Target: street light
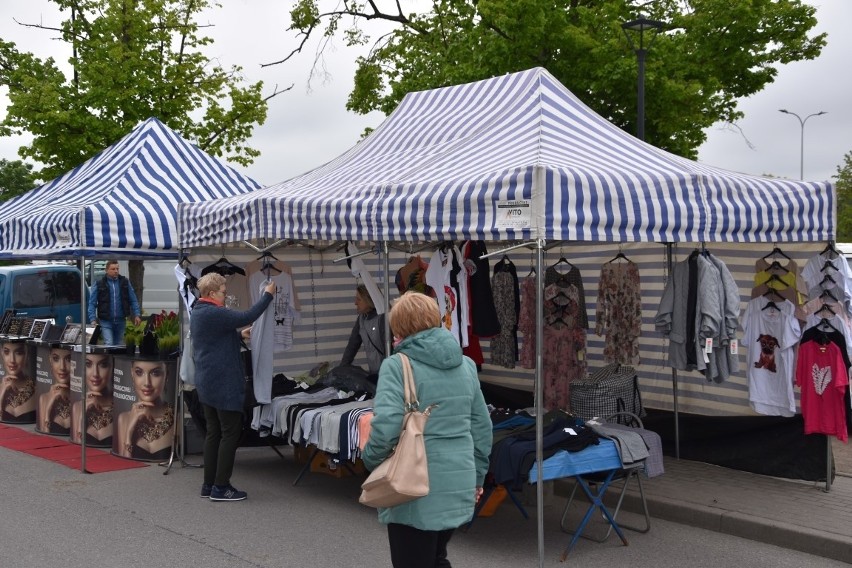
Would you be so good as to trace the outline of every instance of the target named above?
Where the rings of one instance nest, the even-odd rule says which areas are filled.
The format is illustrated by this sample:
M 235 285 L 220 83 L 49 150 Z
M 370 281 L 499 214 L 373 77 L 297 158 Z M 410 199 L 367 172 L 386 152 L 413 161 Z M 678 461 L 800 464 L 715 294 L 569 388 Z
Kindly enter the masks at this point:
M 785 109 L 779 109 L 779 112 L 794 116 L 799 120 L 801 129 L 800 148 L 800 180 L 804 180 L 803 171 L 804 145 L 804 128 L 807 120 L 812 117 L 827 114 L 825 111 L 821 111 L 807 115 L 803 120 L 797 113 L 789 111 Z
M 623 31 L 631 47 L 636 53 L 638 65 L 637 117 L 637 123 L 636 134 L 639 139 L 644 140 L 644 116 L 645 106 L 644 97 L 645 65 L 646 55 L 658 33 L 664 29 L 665 24 L 661 21 L 651 20 L 640 15 L 638 19 L 632 20 L 622 24 Z M 637 47 L 628 31 L 633 32 L 638 32 L 639 36 L 639 42 Z M 644 35 L 646 31 L 653 32 L 646 48 L 644 40 Z

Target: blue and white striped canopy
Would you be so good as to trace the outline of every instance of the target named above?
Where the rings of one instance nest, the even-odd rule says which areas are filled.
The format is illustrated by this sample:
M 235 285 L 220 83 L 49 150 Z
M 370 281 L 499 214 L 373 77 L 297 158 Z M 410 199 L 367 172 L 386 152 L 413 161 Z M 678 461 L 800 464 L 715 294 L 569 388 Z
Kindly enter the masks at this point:
M 244 194 L 260 188 L 258 183 L 228 167 L 185 140 L 155 118 L 149 118 L 119 141 L 69 172 L 25 194 L 0 204 L 0 258 L 72 257 L 77 256 L 176 256 L 178 252 L 176 224 L 178 203 L 196 202 Z
M 410 94 L 376 131 L 337 159 L 303 175 L 247 195 L 180 206 L 180 243 L 188 247 L 262 238 L 393 241 L 474 239 L 505 240 L 536 238 L 579 241 L 653 242 L 777 242 L 833 239 L 836 217 L 834 191 L 829 182 L 810 183 L 750 176 L 710 167 L 664 152 L 625 133 L 588 108 L 544 69 L 538 68 L 477 82 Z

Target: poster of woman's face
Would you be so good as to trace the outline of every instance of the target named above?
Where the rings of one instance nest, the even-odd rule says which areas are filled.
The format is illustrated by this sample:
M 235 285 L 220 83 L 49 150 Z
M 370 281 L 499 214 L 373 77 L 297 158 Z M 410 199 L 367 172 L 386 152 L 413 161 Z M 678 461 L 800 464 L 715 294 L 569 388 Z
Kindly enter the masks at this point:
M 82 443 L 81 431 L 83 427 L 84 407 L 86 424 L 86 444 L 93 447 L 112 447 L 113 421 L 114 421 L 112 389 L 113 373 L 113 356 L 109 354 L 91 353 L 84 354 L 74 352 L 74 371 L 71 377 L 70 391 L 72 424 L 71 441 L 75 443 Z M 83 379 L 86 387 L 85 406 L 83 402 Z
M 176 383 L 176 362 L 116 356 L 114 360 L 113 381 L 113 403 L 116 420 L 112 446 L 114 454 L 134 459 L 156 461 L 168 459 L 174 438 L 174 425 L 175 421 L 174 402 Z
M 43 433 L 58 435 L 69 435 L 71 423 L 70 386 L 73 367 L 73 350 L 62 347 L 53 347 L 40 344 L 37 349 L 36 360 L 36 394 L 38 398 L 38 405 L 36 415 L 36 431 Z
M 8 341 L 0 343 L 0 421 L 10 423 L 33 423 L 35 419 L 37 400 L 35 389 L 34 372 L 34 348 L 22 341 Z

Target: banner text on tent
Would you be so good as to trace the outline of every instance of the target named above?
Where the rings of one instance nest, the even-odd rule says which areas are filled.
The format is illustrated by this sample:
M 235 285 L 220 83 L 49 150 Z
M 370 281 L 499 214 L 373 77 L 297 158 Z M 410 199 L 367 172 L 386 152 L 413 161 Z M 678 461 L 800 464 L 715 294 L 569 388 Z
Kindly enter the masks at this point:
M 495 228 L 500 229 L 528 229 L 531 225 L 531 200 L 496 201 Z

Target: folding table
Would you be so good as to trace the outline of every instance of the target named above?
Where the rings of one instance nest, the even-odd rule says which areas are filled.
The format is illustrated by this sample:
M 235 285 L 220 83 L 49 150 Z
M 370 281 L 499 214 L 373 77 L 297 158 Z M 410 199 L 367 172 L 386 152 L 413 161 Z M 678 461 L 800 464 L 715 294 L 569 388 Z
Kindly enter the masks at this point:
M 562 554 L 561 560 L 564 561 L 576 543 L 594 513 L 595 509 L 599 509 L 625 546 L 629 544 L 621 529 L 604 504 L 603 498 L 616 473 L 624 468 L 614 442 L 608 439 L 601 439 L 598 445 L 588 447 L 578 452 L 569 452 L 561 450 L 543 462 L 541 479 L 545 481 L 570 477 L 574 477 L 577 483 L 590 500 L 590 505 L 573 535 L 571 542 Z M 583 476 L 594 473 L 603 474 L 603 481 L 599 482 L 597 493 L 593 492 Z M 534 464 L 529 475 L 529 481 L 534 484 L 539 478 L 537 464 Z M 639 461 L 636 466 L 642 466 Z

